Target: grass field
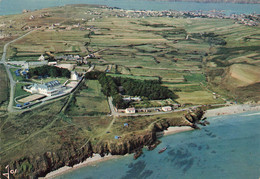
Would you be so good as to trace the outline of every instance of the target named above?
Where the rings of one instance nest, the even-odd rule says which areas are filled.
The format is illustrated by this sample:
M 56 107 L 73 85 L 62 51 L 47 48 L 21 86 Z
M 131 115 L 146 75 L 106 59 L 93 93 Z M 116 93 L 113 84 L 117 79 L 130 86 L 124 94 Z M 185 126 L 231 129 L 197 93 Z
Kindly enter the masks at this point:
M 3 102 L 7 101 L 9 92 L 9 88 L 8 84 L 9 86 L 8 82 L 9 82 L 5 69 L 3 65 L 0 65 L 0 73 L 1 71 L 0 76 L 0 106 Z
M 244 64 L 244 65 L 239 64 L 235 64 L 231 66 L 229 71 L 231 79 L 232 77 L 233 79 L 233 85 L 240 87 L 245 86 L 247 86 L 255 83 L 260 82 L 260 67 L 258 66 L 248 65 Z
M 27 84 L 22 83 L 24 84 L 18 83 L 16 83 L 15 89 L 15 93 L 14 98 L 24 95 L 28 95 L 32 93 L 26 92 L 24 89 L 23 91 L 23 86 Z
M 176 93 L 179 97 L 180 98 L 175 100 L 181 104 L 200 104 L 202 105 L 207 104 L 211 104 L 224 103 L 224 101 L 220 99 L 214 99 L 212 93 L 205 91 L 196 91 L 192 92 L 176 92 Z
M 118 78 L 117 77 L 125 78 L 129 78 L 139 80 L 154 80 L 158 81 L 160 79 L 157 77 L 143 76 L 134 76 L 130 75 L 118 74 L 108 74 L 106 75 L 110 76 Z
M 101 86 L 97 80 L 88 80 L 79 92 L 75 95 L 74 99 L 69 106 L 67 110 L 67 113 L 71 116 L 81 116 L 88 115 L 86 116 L 101 115 L 105 115 L 109 113 L 110 112 L 108 104 L 107 99 L 103 94 L 101 91 Z
M 15 71 L 19 68 L 10 68 L 10 71 L 13 77 L 14 81 L 23 81 L 26 79 L 20 75 L 21 76 L 16 76 Z

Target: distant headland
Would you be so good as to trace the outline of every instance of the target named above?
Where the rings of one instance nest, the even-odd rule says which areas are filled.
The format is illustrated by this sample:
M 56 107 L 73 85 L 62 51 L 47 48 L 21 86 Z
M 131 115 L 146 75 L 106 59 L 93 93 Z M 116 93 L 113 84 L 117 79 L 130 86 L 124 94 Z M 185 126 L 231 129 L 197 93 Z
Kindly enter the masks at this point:
M 177 2 L 194 2 L 209 3 L 235 3 L 250 4 L 260 4 L 260 1 L 258 0 L 154 0 L 157 1 L 162 1 Z

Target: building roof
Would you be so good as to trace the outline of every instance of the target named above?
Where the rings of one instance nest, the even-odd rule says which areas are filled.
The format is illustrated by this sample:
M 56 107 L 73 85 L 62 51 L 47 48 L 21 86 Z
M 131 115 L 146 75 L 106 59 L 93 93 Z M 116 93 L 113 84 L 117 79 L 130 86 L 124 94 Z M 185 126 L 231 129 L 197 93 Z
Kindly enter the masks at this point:
M 166 108 L 164 109 L 169 108 L 173 108 L 170 106 L 165 106 L 161 108 Z
M 60 82 L 57 80 L 53 80 L 55 81 L 48 82 L 44 84 L 34 84 L 34 87 L 37 88 L 45 89 L 50 90 L 55 90 L 53 88 L 60 85 Z
M 135 110 L 135 108 L 126 108 L 126 110 L 131 111 Z

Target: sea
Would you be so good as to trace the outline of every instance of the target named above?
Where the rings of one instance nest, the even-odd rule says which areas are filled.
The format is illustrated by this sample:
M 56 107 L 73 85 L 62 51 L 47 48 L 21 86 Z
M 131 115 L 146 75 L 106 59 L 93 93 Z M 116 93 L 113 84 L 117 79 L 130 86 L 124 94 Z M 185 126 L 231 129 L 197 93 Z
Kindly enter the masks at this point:
M 210 125 L 203 127 L 199 130 L 190 131 L 166 136 L 160 139 L 162 142 L 157 148 L 152 151 L 148 151 L 143 148 L 144 154 L 136 160 L 133 159 L 133 154 L 116 159 L 99 163 L 93 166 L 89 166 L 81 168 L 55 178 L 56 179 L 147 179 L 234 179 L 258 179 L 260 175 L 260 112 L 254 112 L 208 118 Z M 168 145 L 168 149 L 159 155 L 158 151 Z
M 24 9 L 31 10 L 46 8 L 56 6 L 62 6 L 68 4 L 93 4 L 106 5 L 112 7 L 118 7 L 124 9 L 147 10 L 168 10 L 170 9 L 180 11 L 196 11 L 203 10 L 201 11 L 220 10 L 227 15 L 232 14 L 250 14 L 255 13 L 260 14 L 260 4 L 245 4 L 223 3 L 207 3 L 185 2 L 173 2 L 159 1 L 137 0 L 0 0 L 0 15 L 16 14 L 21 13 Z

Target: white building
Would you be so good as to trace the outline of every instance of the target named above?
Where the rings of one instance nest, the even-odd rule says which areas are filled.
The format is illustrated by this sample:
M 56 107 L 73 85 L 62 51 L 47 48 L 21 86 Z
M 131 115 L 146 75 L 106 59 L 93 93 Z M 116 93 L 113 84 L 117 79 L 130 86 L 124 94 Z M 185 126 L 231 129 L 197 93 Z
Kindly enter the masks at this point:
M 136 109 L 135 111 L 135 108 L 126 108 L 125 111 L 125 113 L 135 113 Z
M 46 58 L 42 55 L 37 59 L 40 61 L 44 61 L 45 59 Z
M 164 106 L 163 108 L 162 106 L 162 111 L 167 112 L 168 111 L 172 111 L 172 107 L 170 106 Z
M 55 80 L 55 81 L 48 82 L 44 84 L 34 84 L 29 86 L 25 86 L 24 89 L 24 90 L 33 94 L 36 93 L 42 94 L 47 96 L 51 96 L 55 95 L 59 93 L 65 89 L 66 89 L 66 87 L 61 85 L 59 81 Z
M 76 81 L 80 80 L 79 79 L 78 73 L 75 71 L 71 71 L 71 80 Z
M 125 101 L 139 101 L 143 100 L 139 97 L 126 97 L 122 99 Z
M 55 61 L 51 62 L 48 62 L 48 65 L 51 66 L 56 66 L 57 64 L 57 62 Z

